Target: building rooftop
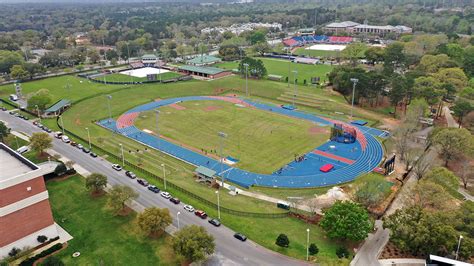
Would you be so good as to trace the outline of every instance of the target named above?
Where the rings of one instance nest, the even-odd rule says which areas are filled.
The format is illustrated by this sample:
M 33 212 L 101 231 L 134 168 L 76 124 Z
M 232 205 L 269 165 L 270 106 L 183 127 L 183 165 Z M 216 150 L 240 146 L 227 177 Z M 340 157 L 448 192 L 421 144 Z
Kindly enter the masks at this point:
M 54 112 L 60 111 L 59 110 L 62 108 L 70 104 L 71 102 L 70 100 L 66 99 L 61 99 L 61 100 L 57 102 L 53 105 L 44 111 L 47 113 Z
M 196 72 L 211 75 L 213 75 L 227 71 L 229 71 L 224 69 L 213 67 L 194 66 L 189 65 L 179 66 L 179 70 L 182 70 Z
M 213 177 L 216 173 L 217 172 L 213 170 L 205 167 L 204 166 L 200 166 L 196 168 L 195 172 L 196 172 L 205 176 L 209 177 Z
M 157 56 L 153 54 L 144 54 L 142 57 L 142 59 L 146 59 L 144 58 L 149 59 L 157 59 Z
M 4 144 L 0 142 L 0 181 L 2 181 L 13 177 L 31 172 L 38 169 L 38 167 L 30 161 L 10 148 Z
M 326 26 L 326 27 L 333 28 L 340 28 L 353 27 L 361 24 L 351 21 L 344 21 L 342 22 L 334 22 L 327 25 Z

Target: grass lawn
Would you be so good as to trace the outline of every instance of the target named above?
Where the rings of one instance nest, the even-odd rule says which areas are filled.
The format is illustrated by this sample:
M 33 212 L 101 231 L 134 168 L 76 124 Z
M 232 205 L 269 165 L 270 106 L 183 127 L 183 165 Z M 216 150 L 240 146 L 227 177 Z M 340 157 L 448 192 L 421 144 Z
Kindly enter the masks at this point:
M 77 175 L 62 181 L 48 181 L 47 186 L 54 217 L 57 222 L 75 238 L 68 242 L 68 248 L 56 255 L 67 265 L 176 265 L 175 256 L 170 245 L 170 236 L 157 239 L 148 239 L 135 232 L 135 228 L 133 224 L 136 215 L 133 213 L 127 217 L 115 217 L 105 207 L 107 195 L 97 198 L 91 198 L 84 187 L 84 179 Z M 77 258 L 70 256 L 77 251 L 81 252 L 81 256 Z
M 147 81 L 147 77 L 141 77 L 143 78 L 131 76 L 124 74 L 118 73 L 114 73 L 105 76 L 106 80 L 112 82 L 140 82 Z M 161 74 L 157 75 L 157 80 L 161 80 L 159 79 L 165 80 L 179 77 L 182 75 L 181 74 L 173 72 L 168 72 Z M 101 80 L 104 77 L 100 77 Z
M 219 154 L 220 140 L 216 132 L 224 132 L 228 135 L 223 144 L 223 154 L 239 159 L 237 167 L 254 172 L 269 174 L 275 171 L 294 159 L 294 154 L 304 154 L 325 142 L 328 136 L 324 133 L 311 134 L 311 129 L 319 126 L 307 121 L 291 118 L 281 115 L 252 108 L 243 108 L 227 102 L 219 101 L 191 101 L 178 104 L 186 110 L 177 110 L 168 106 L 160 108 L 160 116 L 159 120 L 160 134 L 198 150 L 215 151 L 214 155 Z M 154 131 L 156 127 L 156 120 L 154 111 L 149 111 L 140 114 L 135 123 L 139 128 Z
M 312 77 L 320 77 L 322 82 L 326 81 L 326 74 L 330 72 L 334 67 L 330 65 L 314 65 L 291 63 L 286 60 L 277 59 L 269 58 L 260 58 L 260 57 L 256 59 L 262 60 L 267 70 L 268 74 L 278 75 L 282 76 L 284 81 L 288 74 L 289 64 L 290 64 L 290 71 L 297 70 L 297 84 L 303 84 L 305 78 L 309 84 Z M 238 62 L 226 62 L 218 64 L 215 66 L 227 69 L 234 69 L 238 68 Z M 292 84 L 294 79 L 294 74 L 290 72 L 289 79 Z
M 318 50 L 314 50 L 306 49 L 303 47 L 299 47 L 301 48 L 297 48 L 293 53 L 296 55 L 303 55 L 309 57 L 316 57 L 331 58 L 335 58 L 340 57 L 341 52 L 339 51 L 332 51 Z

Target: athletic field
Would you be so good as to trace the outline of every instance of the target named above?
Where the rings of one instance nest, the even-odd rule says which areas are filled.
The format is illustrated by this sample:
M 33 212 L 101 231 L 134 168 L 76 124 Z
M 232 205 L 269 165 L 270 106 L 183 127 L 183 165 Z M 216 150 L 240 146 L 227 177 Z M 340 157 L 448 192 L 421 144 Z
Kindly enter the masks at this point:
M 330 135 L 328 129 L 309 122 L 249 107 L 242 107 L 229 102 L 209 100 L 205 101 L 192 101 L 179 103 L 175 105 L 160 107 L 158 128 L 160 134 L 171 141 L 199 151 L 205 150 L 212 156 L 219 156 L 219 145 L 220 139 L 216 133 L 224 132 L 229 136 L 223 141 L 224 156 L 230 156 L 239 160 L 237 167 L 246 170 L 259 173 L 270 174 L 294 159 L 295 154 L 301 155 L 309 152 L 326 141 Z M 141 130 L 156 132 L 156 116 L 154 111 L 141 112 L 134 124 Z
M 114 73 L 105 76 L 106 80 L 110 82 L 140 82 L 147 81 L 147 77 L 141 77 L 128 75 L 121 73 Z M 157 74 L 157 79 L 159 80 L 161 76 L 161 80 L 165 80 L 175 78 L 181 76 L 180 74 L 173 72 L 167 71 L 166 69 L 167 72 L 161 74 Z M 104 77 L 100 77 L 101 81 Z

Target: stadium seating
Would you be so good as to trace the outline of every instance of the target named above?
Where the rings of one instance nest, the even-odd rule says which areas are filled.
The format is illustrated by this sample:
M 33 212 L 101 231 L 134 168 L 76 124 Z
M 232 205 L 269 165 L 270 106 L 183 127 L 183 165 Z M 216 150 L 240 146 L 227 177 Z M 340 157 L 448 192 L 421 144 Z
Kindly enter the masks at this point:
M 301 46 L 309 44 L 323 43 L 326 44 L 347 44 L 352 42 L 354 38 L 347 36 L 336 36 L 314 35 L 307 35 L 305 36 L 295 36 L 288 39 L 283 40 L 283 44 L 286 46 L 292 47 Z
M 308 120 L 323 125 L 332 125 L 335 120 L 293 110 L 287 110 L 275 105 L 263 104 L 231 97 L 190 96 L 151 102 L 134 108 L 125 113 L 131 115 L 124 117 L 125 124 L 118 125 L 115 121 L 107 119 L 98 122 L 99 125 L 121 134 L 153 148 L 158 149 L 170 155 L 188 162 L 194 165 L 204 165 L 224 175 L 227 180 L 244 187 L 255 185 L 271 187 L 293 188 L 316 187 L 335 185 L 351 181 L 361 174 L 369 172 L 376 168 L 383 158 L 383 149 L 379 141 L 374 137 L 384 133 L 383 131 L 363 126 L 355 126 L 357 133 L 357 142 L 350 144 L 343 144 L 329 141 L 316 149 L 321 152 L 311 152 L 305 155 L 305 159 L 300 162 L 291 162 L 285 170 L 283 166 L 281 170 L 269 175 L 250 172 L 224 164 L 221 166 L 220 162 L 197 152 L 185 148 L 142 131 L 132 125 L 123 127 L 129 120 L 125 118 L 133 117 L 137 113 L 184 101 L 209 100 L 227 100 L 234 103 L 237 101 L 244 102 L 253 107 L 289 116 Z M 325 164 L 332 164 L 334 169 L 326 173 L 319 172 L 319 168 Z

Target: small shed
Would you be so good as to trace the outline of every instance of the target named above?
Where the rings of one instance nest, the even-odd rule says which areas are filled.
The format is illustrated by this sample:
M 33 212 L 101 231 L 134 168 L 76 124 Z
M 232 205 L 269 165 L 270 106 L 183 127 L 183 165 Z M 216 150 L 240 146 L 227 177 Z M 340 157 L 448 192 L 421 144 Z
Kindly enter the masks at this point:
M 71 105 L 71 101 L 67 99 L 62 99 L 54 104 L 44 111 L 44 116 L 49 117 L 53 116 L 57 116 L 59 115 L 67 109 Z
M 203 166 L 200 166 L 195 169 L 195 173 L 196 175 L 199 179 L 203 179 L 207 181 L 211 182 L 214 180 L 216 173 L 217 172 L 213 170 Z

